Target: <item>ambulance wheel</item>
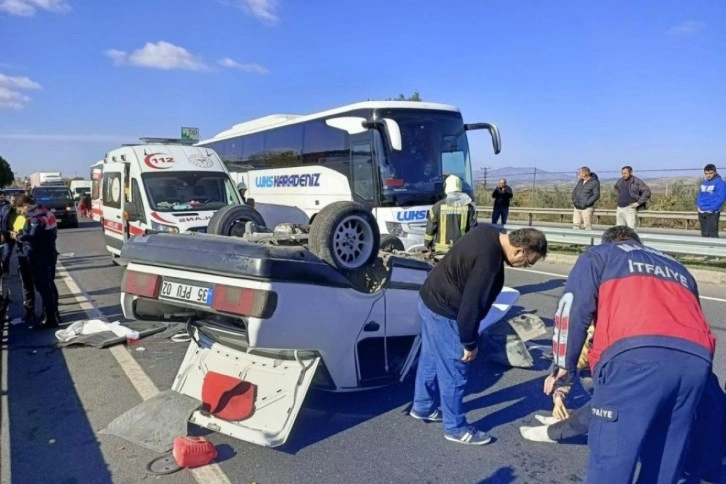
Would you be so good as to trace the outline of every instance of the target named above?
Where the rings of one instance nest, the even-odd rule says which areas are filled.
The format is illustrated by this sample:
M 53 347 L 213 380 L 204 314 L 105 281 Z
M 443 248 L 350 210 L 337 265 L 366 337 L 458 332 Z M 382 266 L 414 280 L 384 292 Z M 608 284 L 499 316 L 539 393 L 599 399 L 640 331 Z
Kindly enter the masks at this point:
M 380 250 L 385 252 L 402 251 L 406 251 L 403 243 L 399 237 L 393 235 L 387 234 L 381 238 L 380 246 Z
M 326 206 L 318 213 L 311 225 L 308 239 L 311 252 L 337 269 L 348 271 L 359 269 L 377 260 L 380 244 L 380 234 L 377 222 L 371 211 L 363 205 L 357 202 L 339 201 Z
M 218 210 L 210 220 L 207 229 L 207 233 L 215 235 L 234 236 L 241 237 L 245 232 L 247 222 L 253 222 L 258 228 L 265 228 L 265 222 L 262 216 L 255 210 L 251 207 L 246 205 L 228 205 Z

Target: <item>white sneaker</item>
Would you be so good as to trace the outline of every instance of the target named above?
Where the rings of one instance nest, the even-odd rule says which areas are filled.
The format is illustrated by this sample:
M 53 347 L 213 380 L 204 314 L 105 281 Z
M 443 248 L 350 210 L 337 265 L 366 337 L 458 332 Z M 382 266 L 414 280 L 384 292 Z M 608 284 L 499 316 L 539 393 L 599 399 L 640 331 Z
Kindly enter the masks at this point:
M 547 425 L 543 425 L 545 426 L 529 427 L 524 426 L 519 428 L 521 435 L 524 439 L 537 442 L 556 443 L 556 441 L 551 439 L 548 435 L 547 430 L 549 426 Z
M 552 416 L 535 415 L 535 419 L 544 425 L 550 425 L 555 423 L 559 421 L 556 417 Z

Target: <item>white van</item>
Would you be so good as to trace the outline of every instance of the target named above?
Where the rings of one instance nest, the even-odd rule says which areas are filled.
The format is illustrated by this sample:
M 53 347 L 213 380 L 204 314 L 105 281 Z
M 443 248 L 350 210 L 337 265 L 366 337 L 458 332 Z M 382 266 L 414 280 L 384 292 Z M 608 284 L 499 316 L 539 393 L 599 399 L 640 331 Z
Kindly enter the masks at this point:
M 92 187 L 92 180 L 73 180 L 70 184 L 70 189 L 75 201 L 78 201 L 82 195 L 86 193 L 90 194 Z
M 204 232 L 214 213 L 223 206 L 242 203 L 240 197 L 226 167 L 212 149 L 178 144 L 144 144 L 121 147 L 106 154 L 103 165 L 102 194 L 102 225 L 106 247 L 114 259 L 119 256 L 124 242 L 133 236 L 157 232 L 177 233 L 190 232 Z

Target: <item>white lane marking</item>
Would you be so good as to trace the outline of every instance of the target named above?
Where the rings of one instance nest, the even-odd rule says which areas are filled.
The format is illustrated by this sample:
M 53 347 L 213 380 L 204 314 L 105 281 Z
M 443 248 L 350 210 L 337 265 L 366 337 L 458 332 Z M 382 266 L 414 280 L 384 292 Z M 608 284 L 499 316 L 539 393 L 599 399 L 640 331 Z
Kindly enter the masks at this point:
M 10 424 L 9 412 L 8 379 L 9 326 L 9 323 L 3 323 L 2 339 L 5 343 L 4 348 L 0 350 L 2 354 L 1 362 L 2 366 L 2 370 L 0 386 L 2 393 L 0 407 L 0 459 L 2 463 L 0 466 L 0 482 L 11 483 L 11 477 Z
M 535 270 L 522 268 L 506 267 L 506 269 L 542 275 L 554 277 L 559 278 L 567 279 L 567 275 L 542 271 Z M 726 299 L 706 296 L 701 295 L 700 298 L 706 300 L 726 303 Z
M 144 401 L 158 394 L 159 390 L 135 359 L 131 355 L 125 346 L 116 345 L 109 348 L 111 353 L 115 358 L 140 396 Z M 105 320 L 103 313 L 90 302 L 91 298 L 86 292 L 82 290 L 67 270 L 59 262 L 57 271 L 66 285 L 81 309 L 85 312 L 88 318 Z M 224 473 L 218 464 L 211 464 L 206 466 L 193 469 L 188 469 L 199 484 L 231 484 L 230 480 Z

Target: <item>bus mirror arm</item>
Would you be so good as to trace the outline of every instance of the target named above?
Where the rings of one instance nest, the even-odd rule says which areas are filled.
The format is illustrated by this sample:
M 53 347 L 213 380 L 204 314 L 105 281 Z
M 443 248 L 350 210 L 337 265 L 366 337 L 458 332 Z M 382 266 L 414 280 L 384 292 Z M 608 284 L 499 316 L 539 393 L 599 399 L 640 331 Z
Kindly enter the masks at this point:
M 499 154 L 501 151 L 501 141 L 500 134 L 498 128 L 494 125 L 489 123 L 485 123 L 481 123 L 467 124 L 464 125 L 464 130 L 468 131 L 482 129 L 487 129 L 491 134 L 494 151 L 495 154 Z

